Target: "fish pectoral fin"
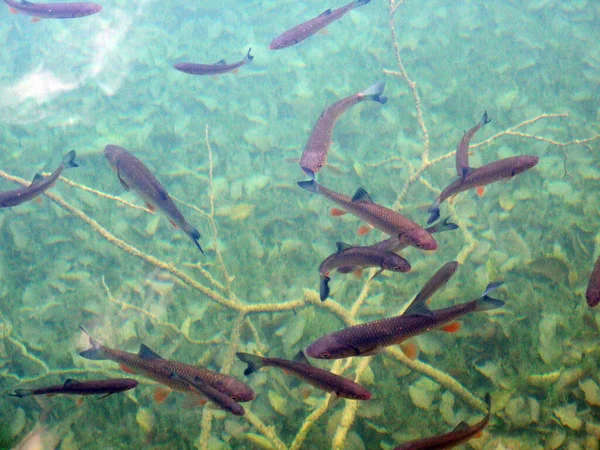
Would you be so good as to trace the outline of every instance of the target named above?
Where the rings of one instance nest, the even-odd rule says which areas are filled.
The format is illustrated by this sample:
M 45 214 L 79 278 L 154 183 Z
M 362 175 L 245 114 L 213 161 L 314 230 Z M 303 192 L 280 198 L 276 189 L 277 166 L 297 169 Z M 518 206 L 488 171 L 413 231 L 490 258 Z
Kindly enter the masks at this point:
M 332 9 L 328 9 L 326 10 L 319 15 L 318 17 L 321 17 L 330 15 L 332 11 L 330 10 Z
M 121 184 L 125 190 L 129 191 L 130 189 L 126 182 L 122 179 L 120 173 L 118 169 L 117 171 L 117 176 Z
M 131 368 L 122 363 L 120 364 L 119 365 L 120 369 L 129 374 L 135 374 L 136 372 Z
M 337 268 L 337 272 L 340 273 L 345 274 L 353 272 L 357 267 L 355 266 L 342 266 Z
M 381 268 L 369 279 L 369 283 L 371 281 L 383 272 L 383 270 L 385 269 Z
M 361 236 L 368 234 L 372 229 L 372 226 L 368 225 L 364 225 L 359 227 L 357 233 Z
M 461 328 L 461 324 L 458 322 L 453 322 L 451 323 L 446 325 L 442 327 L 441 326 L 441 330 L 446 332 L 451 333 L 457 332 Z
M 175 229 L 178 229 L 179 228 L 177 224 L 171 219 L 169 219 L 169 221 Z
M 98 396 L 98 400 L 101 400 L 113 394 L 114 394 L 114 392 L 110 392 L 106 394 L 99 397 Z
M 409 341 L 411 342 L 407 342 L 400 344 L 400 348 L 404 355 L 407 357 L 412 360 L 416 360 L 418 357 L 419 351 L 418 347 L 415 342 Z
M 156 211 L 156 210 L 155 206 L 147 202 L 145 202 L 145 204 L 148 209 L 151 213 L 155 213 Z
M 150 348 L 143 344 L 141 344 L 140 349 L 138 353 L 138 356 L 143 359 L 158 359 L 162 360 L 163 358 L 159 355 L 150 349 Z

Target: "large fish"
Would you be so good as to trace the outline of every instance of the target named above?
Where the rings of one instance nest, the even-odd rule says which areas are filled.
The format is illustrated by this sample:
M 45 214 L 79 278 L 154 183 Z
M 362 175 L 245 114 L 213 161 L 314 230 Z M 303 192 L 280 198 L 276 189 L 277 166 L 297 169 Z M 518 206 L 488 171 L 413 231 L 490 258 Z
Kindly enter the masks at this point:
M 491 283 L 480 298 L 464 303 L 441 309 L 431 311 L 427 305 L 428 296 L 419 294 L 402 315 L 349 327 L 319 338 L 306 349 L 306 353 L 311 357 L 321 359 L 335 359 L 359 356 L 367 356 L 379 353 L 384 347 L 399 344 L 412 337 L 437 328 L 441 328 L 468 313 L 493 309 L 503 306 L 504 302 L 487 296 L 491 291 L 499 287 L 501 283 Z M 431 287 L 427 287 L 431 293 L 436 290 Z M 444 278 L 440 277 L 439 281 L 443 282 Z
M 590 276 L 585 296 L 586 296 L 586 300 L 589 307 L 593 307 L 597 306 L 600 302 L 600 255 L 595 263 L 594 267 Z
M 242 66 L 252 61 L 255 58 L 250 54 L 251 48 L 247 51 L 247 55 L 242 60 L 235 63 L 227 64 L 223 59 L 214 64 L 185 63 L 178 63 L 174 65 L 174 68 L 182 72 L 194 75 L 216 75 L 230 72 L 234 72 Z
M 300 187 L 310 192 L 317 193 L 338 204 L 345 210 L 365 221 L 369 223 L 374 227 L 393 237 L 401 238 L 413 246 L 425 250 L 435 250 L 437 247 L 437 243 L 430 233 L 418 225 L 402 215 L 386 207 L 374 203 L 368 193 L 364 189 L 359 188 L 352 198 L 342 194 L 335 192 L 320 185 L 314 180 L 297 182 Z
M 457 148 L 456 155 L 456 163 L 457 175 L 463 179 L 465 178 L 470 170 L 469 161 L 469 156 L 468 152 L 471 139 L 480 128 L 491 121 L 488 117 L 486 110 L 480 122 L 469 130 L 465 132 Z
M 91 348 L 80 353 L 83 358 L 94 360 L 110 360 L 118 363 L 126 371 L 148 377 L 175 390 L 186 393 L 198 394 L 197 389 L 192 388 L 189 383 L 180 378 L 172 377 L 173 373 L 177 374 L 198 383 L 203 383 L 230 396 L 233 400 L 241 402 L 252 400 L 255 395 L 252 389 L 232 376 L 222 374 L 206 369 L 183 363 L 162 358 L 142 343 L 138 354 L 123 351 L 106 347 L 94 340 L 84 329 L 80 327 L 88 336 Z
M 281 369 L 288 373 L 300 378 L 306 381 L 317 388 L 343 398 L 358 400 L 368 400 L 372 397 L 371 393 L 362 386 L 353 381 L 311 365 L 306 359 L 303 352 L 299 351 L 294 361 L 277 358 L 266 358 L 255 355 L 244 353 L 236 353 L 239 359 L 248 365 L 244 372 L 246 376 L 264 367 L 276 367 Z
M 319 267 L 319 271 L 321 279 L 320 286 L 320 297 L 323 302 L 329 295 L 330 272 L 336 269 L 341 273 L 348 273 L 370 267 L 378 267 L 381 269 L 371 277 L 374 278 L 385 270 L 397 272 L 406 272 L 410 271 L 411 267 L 408 261 L 399 255 L 388 250 L 381 250 L 377 247 L 367 246 L 354 246 L 341 242 L 336 242 L 337 252 L 329 256 L 323 261 Z
M 84 17 L 101 12 L 102 6 L 98 4 L 86 2 L 56 3 L 35 3 L 24 0 L 19 1 L 11 0 L 4 0 L 13 14 L 20 13 L 33 17 L 32 21 L 36 21 L 40 19 L 66 19 Z
M 466 442 L 473 438 L 478 436 L 484 428 L 488 425 L 491 414 L 491 397 L 488 392 L 484 398 L 488 408 L 486 416 L 480 421 L 475 424 L 470 426 L 464 421 L 459 423 L 451 432 L 427 438 L 407 442 L 395 448 L 394 450 L 434 450 L 449 449 Z
M 269 44 L 269 49 L 276 50 L 292 46 L 306 39 L 327 26 L 334 21 L 339 19 L 348 12 L 353 9 L 364 5 L 370 2 L 370 0 L 354 0 L 348 4 L 335 10 L 328 9 L 315 18 L 296 26 L 286 31 L 277 37 Z
M 126 378 L 82 381 L 71 379 L 66 380 L 63 384 L 49 386 L 33 389 L 16 389 L 10 396 L 21 397 L 39 395 L 44 395 L 51 396 L 61 394 L 84 395 L 95 395 L 104 394 L 99 398 L 104 398 L 113 394 L 135 388 L 138 384 L 137 380 Z
M 469 171 L 464 179 L 459 177 L 444 189 L 429 209 L 430 216 L 428 220 L 428 225 L 439 218 L 440 212 L 440 205 L 447 199 L 461 192 L 475 188 L 484 186 L 503 179 L 509 179 L 535 166 L 540 161 L 538 157 L 525 155 L 501 159 Z
M 314 180 L 315 174 L 326 164 L 328 151 L 332 142 L 333 129 L 338 118 L 348 109 L 352 106 L 364 101 L 370 100 L 385 104 L 388 98 L 381 95 L 385 87 L 385 83 L 381 82 L 371 86 L 363 91 L 343 99 L 329 106 L 323 111 L 314 127 L 307 143 L 301 157 L 300 164 L 303 171 Z
M 0 208 L 15 206 L 30 200 L 40 195 L 55 184 L 56 180 L 61 176 L 63 170 L 67 168 L 78 167 L 78 165 L 74 160 L 76 155 L 75 151 L 70 151 L 64 156 L 63 160 L 57 169 L 49 176 L 45 178 L 41 174 L 36 174 L 32 182 L 29 186 L 24 187 L 10 191 L 0 192 Z
M 191 239 L 199 250 L 204 253 L 198 241 L 201 236 L 199 232 L 188 223 L 172 200 L 163 186 L 141 161 L 136 157 L 125 149 L 115 145 L 107 145 L 105 148 L 105 156 L 111 166 L 116 173 L 121 184 L 126 190 L 135 192 L 145 203 L 151 211 L 159 210 L 167 217 L 174 227 L 179 228 Z

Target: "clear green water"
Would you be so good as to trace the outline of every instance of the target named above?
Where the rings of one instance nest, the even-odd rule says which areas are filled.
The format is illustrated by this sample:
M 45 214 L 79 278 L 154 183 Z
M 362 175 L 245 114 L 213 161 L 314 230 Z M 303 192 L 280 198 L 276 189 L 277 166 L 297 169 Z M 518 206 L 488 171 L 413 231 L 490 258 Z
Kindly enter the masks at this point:
M 318 303 L 318 264 L 341 241 L 366 244 L 382 238 L 378 231 L 359 238 L 356 219 L 329 217 L 327 201 L 295 186 L 304 176 L 295 162 L 324 106 L 384 79 L 389 103 L 356 105 L 337 122 L 328 167 L 319 172 L 319 182 L 349 196 L 361 185 L 381 204 L 400 206 L 403 213 L 422 224 L 427 220 L 426 207 L 454 176 L 453 156 L 434 164 L 399 198 L 410 175 L 421 167 L 425 145 L 411 92 L 403 79 L 383 71 L 398 71 L 390 29 L 389 4 L 374 0 L 303 43 L 275 53 L 267 45 L 278 34 L 336 4 L 300 2 L 108 2 L 97 16 L 69 21 L 47 20 L 32 24 L 26 17 L 2 11 L 0 71 L 1 170 L 30 181 L 37 171 L 52 171 L 70 148 L 76 150 L 80 167 L 64 173 L 68 180 L 142 205 L 132 194 L 125 194 L 101 153 L 107 143 L 124 146 L 144 161 L 175 197 L 210 214 L 209 155 L 204 136 L 207 126 L 213 159 L 216 239 L 208 216 L 182 205 L 184 216 L 200 230 L 207 255 L 201 258 L 189 240 L 165 220 L 60 182 L 51 191 L 124 242 L 182 272 L 203 286 L 198 290 L 107 241 L 96 229 L 46 198 L 0 211 L 0 418 L 7 447 L 22 440 L 40 421 L 49 429 L 44 438 L 51 448 L 258 448 L 256 422 L 191 405 L 182 393 L 174 393 L 160 406 L 153 401 L 154 384 L 143 379 L 136 391 L 99 401 L 90 398 L 77 408 L 72 398 L 15 399 L 6 395 L 14 389 L 58 383 L 68 378 L 86 379 L 122 375 L 115 363 L 86 361 L 77 354 L 87 345 L 77 327 L 82 324 L 105 345 L 136 352 L 142 342 L 165 357 L 229 372 L 242 379 L 244 366 L 232 356 L 238 350 L 289 358 L 320 335 L 344 326 L 338 311 L 327 307 L 337 301 L 348 312 L 368 280 L 335 274 L 332 283 L 333 301 Z M 597 379 L 597 313 L 586 306 L 583 294 L 596 256 L 600 171 L 597 165 L 598 138 L 583 145 L 553 145 L 595 137 L 599 132 L 598 92 L 600 80 L 599 3 L 591 1 L 455 2 L 409 0 L 398 8 L 394 22 L 400 56 L 410 79 L 416 82 L 432 160 L 450 152 L 486 109 L 493 120 L 474 137 L 473 144 L 545 113 L 568 116 L 545 118 L 517 130 L 529 136 L 505 135 L 473 150 L 472 166 L 519 154 L 537 155 L 541 161 L 534 169 L 510 181 L 489 186 L 482 198 L 468 191 L 442 207 L 442 217 L 450 212 L 461 229 L 439 236 L 440 249 L 427 253 L 411 249 L 403 253 L 413 266 L 412 273 L 382 276 L 370 285 L 355 320 L 361 322 L 395 314 L 443 263 L 458 257 L 462 265 L 446 289 L 433 299 L 434 309 L 478 297 L 489 280 L 506 281 L 498 296 L 507 302 L 502 311 L 468 315 L 459 334 L 433 332 L 418 341 L 421 361 L 454 379 L 479 399 L 491 391 L 494 405 L 491 423 L 477 448 L 598 448 L 594 430 L 600 420 L 593 387 Z M 449 385 L 429 385 L 392 355 L 378 355 L 360 377 L 375 399 L 359 405 L 350 428 L 337 428 L 348 402 L 335 402 L 308 429 L 301 448 L 322 449 L 344 441 L 344 448 L 390 448 L 407 439 L 450 431 L 461 419 L 472 423 L 482 415 Z M 310 414 L 326 397 L 271 368 L 249 379 L 258 397 L 245 407 L 274 432 L 285 447 L 291 446 Z M 250 46 L 255 57 L 251 65 L 218 78 L 185 76 L 170 67 L 178 61 L 239 61 Z M 241 321 L 239 312 L 214 302 L 215 295 L 241 303 L 272 306 Z M 529 376 L 556 373 L 540 388 Z M 294 311 L 272 312 L 288 302 L 298 302 Z M 231 281 L 229 285 L 214 249 L 219 249 Z M 360 361 L 353 361 L 343 374 L 352 378 Z M 14 183 L 2 180 L 0 190 L 14 189 Z

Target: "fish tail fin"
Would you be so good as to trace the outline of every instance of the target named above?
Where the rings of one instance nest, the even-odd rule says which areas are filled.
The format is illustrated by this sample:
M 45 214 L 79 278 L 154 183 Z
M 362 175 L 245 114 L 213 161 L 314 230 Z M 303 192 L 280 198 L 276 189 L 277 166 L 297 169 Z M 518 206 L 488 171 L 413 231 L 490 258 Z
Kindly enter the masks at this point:
M 243 61 L 244 64 L 246 64 L 250 62 L 254 59 L 254 55 L 253 57 L 250 53 L 251 49 L 250 47 L 249 49 L 246 56 Z
M 79 166 L 75 161 L 76 153 L 74 150 L 70 150 L 64 157 L 62 163 L 65 169 L 66 168 L 70 168 L 79 167 Z
M 356 0 L 355 3 L 354 8 L 359 7 L 367 4 L 372 0 Z
M 301 168 L 305 174 L 306 173 L 312 180 L 315 180 L 315 173 L 310 169 L 306 167 L 302 166 L 301 167 Z
M 196 246 L 203 255 L 205 253 L 204 252 L 200 245 L 201 244 L 197 241 L 199 240 L 201 236 L 200 232 L 196 229 L 192 227 L 190 227 L 188 233 L 189 236 L 193 241 Z
M 492 119 L 488 118 L 487 109 L 484 113 L 482 118 L 480 122 L 480 125 L 483 126 L 488 123 L 492 121 L 490 120 Z
M 493 282 L 488 285 L 481 298 L 476 301 L 475 307 L 475 311 L 484 311 L 498 308 L 504 305 L 505 303 L 504 301 L 492 298 L 488 294 L 496 289 L 501 286 L 504 282 Z
M 427 223 L 428 225 L 434 222 L 439 219 L 440 215 L 439 201 L 437 198 L 436 201 L 428 208 L 427 212 L 431 213 L 430 214 L 430 218 L 429 216 Z
M 250 375 L 264 366 L 263 359 L 262 357 L 256 355 L 245 353 L 239 352 L 235 354 L 241 361 L 247 364 L 247 368 L 244 371 L 244 375 Z
M 89 334 L 82 326 L 78 327 L 88 336 L 90 345 L 91 347 L 85 351 L 78 353 L 83 357 L 87 359 L 96 360 L 103 360 L 108 359 L 105 351 L 105 347 L 103 346 L 89 335 Z
M 17 389 L 14 391 L 15 392 L 8 395 L 18 397 L 20 398 L 33 395 L 34 390 L 28 389 Z
M 454 230 L 460 227 L 456 224 L 449 222 L 449 220 L 451 216 L 448 216 L 440 222 L 437 223 L 431 226 L 426 228 L 426 232 L 427 230 L 430 234 L 433 233 L 437 233 L 441 232 Z
M 321 275 L 320 284 L 320 297 L 321 301 L 325 301 L 328 297 L 330 293 L 330 289 L 329 285 L 330 277 L 329 277 L 325 275 Z
M 376 101 L 384 105 L 387 101 L 387 97 L 380 95 L 383 93 L 385 86 L 385 82 L 378 82 L 361 92 L 365 99 Z M 362 4 L 369 3 L 367 2 Z
M 314 179 L 309 180 L 297 182 L 298 186 L 310 192 L 317 193 L 319 192 L 319 186 Z

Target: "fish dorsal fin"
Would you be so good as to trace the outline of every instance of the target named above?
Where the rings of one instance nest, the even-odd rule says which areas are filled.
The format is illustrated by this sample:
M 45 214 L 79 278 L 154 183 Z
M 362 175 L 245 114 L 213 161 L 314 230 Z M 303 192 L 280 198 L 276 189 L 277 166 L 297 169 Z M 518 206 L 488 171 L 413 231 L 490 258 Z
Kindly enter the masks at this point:
M 217 66 L 215 65 L 226 65 L 226 61 L 223 59 L 222 59 L 218 61 L 213 65 Z
M 138 353 L 138 356 L 143 359 L 163 359 L 162 357 L 157 354 L 145 345 L 141 343 L 140 349 Z
M 373 201 L 367 191 L 361 187 L 357 189 L 357 190 L 352 198 L 352 202 L 356 202 L 373 203 Z
M 331 14 L 331 9 L 328 9 L 326 10 L 317 17 L 320 17 L 327 16 Z
M 302 350 L 298 350 L 300 351 L 295 355 L 294 360 L 296 362 L 307 365 L 311 365 L 309 361 L 307 359 L 303 351 Z
M 77 384 L 80 384 L 80 382 L 74 379 L 67 379 L 64 383 L 63 387 L 66 387 Z
M 349 244 L 342 242 L 336 242 L 336 245 L 338 253 L 340 253 L 345 250 L 352 248 L 353 246 Z
M 44 179 L 43 175 L 39 174 L 41 173 L 36 173 L 31 183 L 31 185 L 34 185 L 43 181 Z
M 121 178 L 120 173 L 121 172 L 117 171 L 117 175 L 119 180 L 121 184 L 125 190 L 129 191 L 130 189 L 126 182 Z
M 452 431 L 453 432 L 457 432 L 462 431 L 468 428 L 470 426 L 464 421 L 459 422 L 457 425 Z
M 433 315 L 432 311 L 428 307 L 426 303 L 428 296 L 422 297 L 421 298 L 418 294 L 402 315 L 405 316 L 419 316 L 432 317 Z

